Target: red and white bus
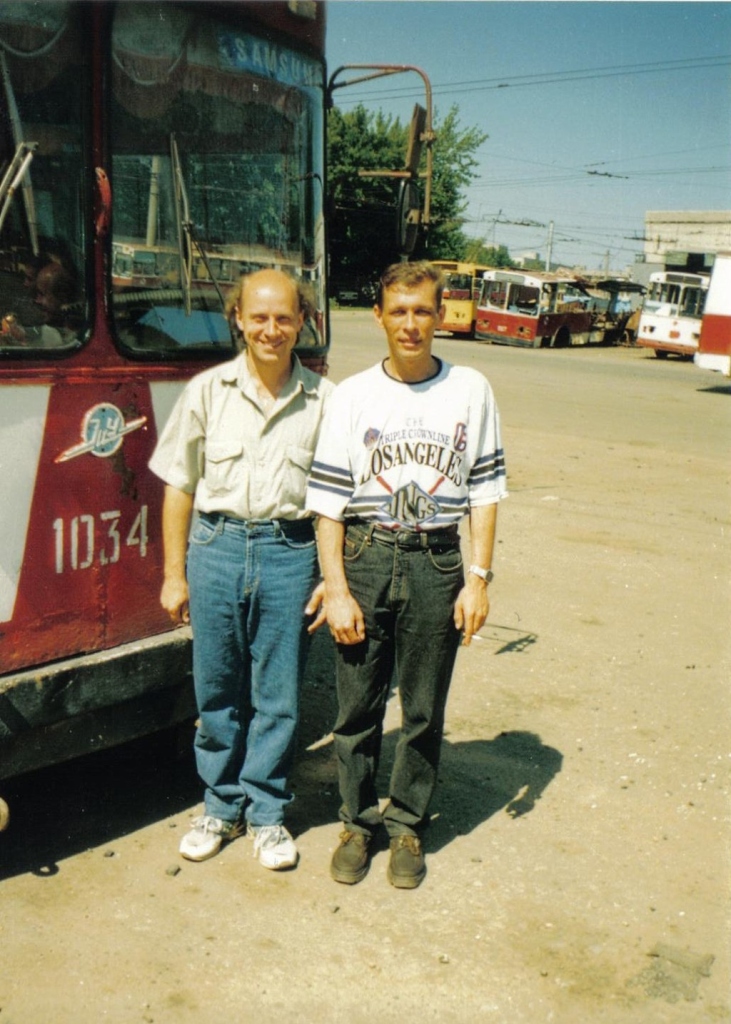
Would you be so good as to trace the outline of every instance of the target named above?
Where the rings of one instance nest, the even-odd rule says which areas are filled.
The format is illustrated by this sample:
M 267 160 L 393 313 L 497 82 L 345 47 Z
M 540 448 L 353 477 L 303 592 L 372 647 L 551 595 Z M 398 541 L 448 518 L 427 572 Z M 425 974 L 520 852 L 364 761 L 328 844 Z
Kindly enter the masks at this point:
M 0 780 L 180 722 L 193 714 L 187 630 L 172 631 L 158 604 L 162 562 L 160 519 L 162 487 L 146 466 L 162 426 L 185 381 L 213 361 L 231 357 L 236 349 L 223 308 L 227 286 L 243 271 L 264 266 L 287 267 L 310 282 L 314 307 L 299 349 L 308 365 L 323 369 L 327 350 L 323 179 L 325 146 L 324 4 L 309 2 L 37 2 L 0 4 L 0 508 Z
M 605 332 L 603 328 L 596 329 L 591 297 L 576 278 L 550 273 L 527 272 L 512 270 L 489 270 L 483 274 L 483 281 L 476 316 L 476 338 L 494 343 L 531 347 L 563 347 L 604 341 Z
M 701 368 L 723 373 L 726 377 L 731 376 L 731 251 L 716 254 L 711 273 L 701 327 L 698 349 L 694 357 L 695 364 Z
M 482 281 L 482 274 L 489 268 L 475 263 L 445 260 L 431 260 L 432 264 L 441 270 L 445 279 L 443 298 L 446 313 L 440 330 L 470 338 L 474 337 L 476 322 L 476 312 Z
M 636 345 L 653 349 L 657 358 L 665 358 L 671 353 L 688 358 L 692 357 L 698 348 L 701 325 L 709 283 L 709 275 L 684 273 L 672 271 L 658 271 L 650 275 L 650 284 L 643 301 L 636 341 Z

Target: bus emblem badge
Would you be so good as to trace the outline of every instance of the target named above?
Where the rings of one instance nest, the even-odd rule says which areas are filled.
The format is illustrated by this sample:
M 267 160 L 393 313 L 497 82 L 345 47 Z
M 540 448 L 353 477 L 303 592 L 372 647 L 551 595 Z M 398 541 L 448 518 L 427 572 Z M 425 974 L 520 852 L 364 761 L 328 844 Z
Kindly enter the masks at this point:
M 83 454 L 89 453 L 97 457 L 108 458 L 118 451 L 123 442 L 124 436 L 142 427 L 146 422 L 146 416 L 136 418 L 125 423 L 124 416 L 116 406 L 108 403 L 101 403 L 86 411 L 81 429 L 82 441 L 59 454 L 55 459 L 55 463 L 65 462 Z

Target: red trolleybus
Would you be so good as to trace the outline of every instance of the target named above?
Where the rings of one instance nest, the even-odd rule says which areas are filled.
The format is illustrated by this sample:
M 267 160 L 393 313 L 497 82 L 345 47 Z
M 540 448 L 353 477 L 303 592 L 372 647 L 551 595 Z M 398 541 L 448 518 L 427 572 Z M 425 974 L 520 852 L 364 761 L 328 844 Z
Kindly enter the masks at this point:
M 326 355 L 324 204 L 324 4 L 297 2 L 162 2 L 83 3 L 37 0 L 0 5 L 0 503 L 0 779 L 163 728 L 193 714 L 188 634 L 171 628 L 158 605 L 162 563 L 160 527 L 161 485 L 146 467 L 159 433 L 185 380 L 215 360 L 230 358 L 236 350 L 224 309 L 227 286 L 244 270 L 268 266 L 287 268 L 309 281 L 314 298 L 300 349 L 309 365 L 323 369 Z
M 472 263 L 444 260 L 433 260 L 432 263 L 442 271 L 446 282 L 443 297 L 445 308 L 445 315 L 441 330 L 470 338 L 474 338 L 477 305 L 483 274 L 487 267 Z
M 720 372 L 726 376 L 731 376 L 731 252 L 724 252 L 716 255 L 710 277 L 701 327 L 698 349 L 694 357 L 695 364 L 704 369 Z
M 529 347 L 581 345 L 604 340 L 605 331 L 594 327 L 595 316 L 589 308 L 591 298 L 576 279 L 555 274 L 512 270 L 489 270 L 483 274 L 483 281 L 477 311 L 476 338 L 496 343 Z
M 704 274 L 692 274 L 661 270 L 650 275 L 650 284 L 643 302 L 636 341 L 637 345 L 653 349 L 657 357 L 665 358 L 671 353 L 691 358 L 698 348 L 702 320 L 709 283 L 709 276 Z

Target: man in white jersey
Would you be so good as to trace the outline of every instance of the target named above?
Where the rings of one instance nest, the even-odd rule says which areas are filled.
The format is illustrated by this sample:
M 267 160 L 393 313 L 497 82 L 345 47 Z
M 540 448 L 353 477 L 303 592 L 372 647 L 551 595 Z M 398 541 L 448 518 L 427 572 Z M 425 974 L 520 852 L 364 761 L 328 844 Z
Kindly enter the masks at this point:
M 441 273 L 428 262 L 390 266 L 382 276 L 375 316 L 386 335 L 388 355 L 382 363 L 341 383 L 333 394 L 313 463 L 305 507 L 318 514 L 318 546 L 324 581 L 324 607 L 316 621 L 326 618 L 337 645 L 338 718 L 334 729 L 344 828 L 330 866 L 335 881 L 357 884 L 369 870 L 372 838 L 383 823 L 390 837 L 389 881 L 398 888 L 416 888 L 427 872 L 420 839 L 436 780 L 447 695 L 461 632 L 466 645 L 486 620 L 498 501 L 507 494 L 498 412 L 489 383 L 478 371 L 449 365 L 432 355 L 433 336 L 443 317 Z M 381 814 L 375 784 L 386 704 L 394 668 L 399 686 L 402 721 L 391 778 L 388 807 Z M 458 522 L 469 515 L 471 556 L 466 579 L 461 556 Z

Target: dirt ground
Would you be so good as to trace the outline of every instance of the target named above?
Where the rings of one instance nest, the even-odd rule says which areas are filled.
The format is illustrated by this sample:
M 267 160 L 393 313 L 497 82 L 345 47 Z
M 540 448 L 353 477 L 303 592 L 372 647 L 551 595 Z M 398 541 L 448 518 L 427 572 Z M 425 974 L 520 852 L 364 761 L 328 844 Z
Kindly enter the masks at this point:
M 0 840 L 0 1024 L 172 1024 L 289 1019 L 305 1022 L 485 1021 L 497 1024 L 703 1024 L 731 1020 L 729 771 L 731 767 L 729 600 L 729 453 L 731 401 L 730 383 L 681 361 L 626 348 L 565 351 L 523 351 L 444 338 L 437 353 L 482 369 L 493 383 L 502 412 L 511 496 L 500 508 L 491 615 L 478 640 L 460 652 L 449 705 L 441 775 L 426 841 L 428 876 L 417 891 L 394 890 L 386 880 L 387 851 L 378 851 L 367 879 L 354 888 L 335 884 L 327 870 L 338 837 L 336 776 L 328 734 L 333 718 L 332 653 L 324 633 L 315 642 L 308 676 L 290 825 L 302 855 L 296 871 L 275 874 L 262 869 L 243 838 L 203 865 L 182 862 L 176 847 L 202 796 L 186 741 L 184 757 L 174 757 L 174 737 L 157 737 L 4 784 L 14 817 Z M 331 375 L 335 381 L 381 357 L 382 342 L 367 313 L 335 312 Z M 399 714 L 397 692 L 389 705 L 382 785 L 384 796 Z

